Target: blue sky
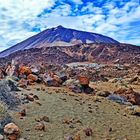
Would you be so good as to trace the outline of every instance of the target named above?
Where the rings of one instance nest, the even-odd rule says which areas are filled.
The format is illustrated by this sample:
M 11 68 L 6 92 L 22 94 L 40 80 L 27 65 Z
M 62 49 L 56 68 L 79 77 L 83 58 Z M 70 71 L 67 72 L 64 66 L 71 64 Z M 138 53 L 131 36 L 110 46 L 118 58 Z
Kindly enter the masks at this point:
M 48 28 L 54 27 L 60 25 L 70 28 L 87 31 L 103 34 L 113 38 L 121 42 L 129 43 L 133 44 L 140 45 L 140 0 L 0 0 L 0 51 L 1 51 L 26 39 L 29 37 L 34 35 Z

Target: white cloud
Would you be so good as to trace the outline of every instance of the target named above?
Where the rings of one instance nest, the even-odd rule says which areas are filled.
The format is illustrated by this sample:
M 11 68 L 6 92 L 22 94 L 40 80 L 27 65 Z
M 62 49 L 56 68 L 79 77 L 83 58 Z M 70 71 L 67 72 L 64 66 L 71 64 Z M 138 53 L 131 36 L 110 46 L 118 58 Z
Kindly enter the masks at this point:
M 71 0 L 75 3 L 78 4 L 82 4 L 83 3 L 82 0 Z
M 94 4 L 89 2 L 78 12 L 78 6 L 82 4 L 82 0 L 72 0 L 75 4 L 75 9 L 73 9 L 72 5 L 62 2 L 61 5 L 57 5 L 55 8 L 51 9 L 52 6 L 54 6 L 55 2 L 60 0 L 0 0 L 0 39 L 0 50 L 3 50 L 4 48 L 21 41 L 35 34 L 31 29 L 37 25 L 41 30 L 59 25 L 62 25 L 66 27 L 82 30 L 93 32 L 95 32 L 106 35 L 123 42 L 129 43 L 140 44 L 139 31 L 140 33 L 140 27 L 131 23 L 138 22 L 140 25 L 140 6 L 138 2 L 134 0 L 131 0 L 125 4 L 122 0 L 121 5 L 125 5 L 120 8 L 116 6 L 116 0 L 112 1 L 108 0 L 108 3 L 105 3 L 102 7 L 98 7 Z M 46 12 L 43 16 L 39 17 L 37 16 L 42 13 L 45 8 L 52 11 L 48 13 Z M 70 16 L 74 10 L 76 16 Z M 80 12 L 84 13 L 80 15 Z

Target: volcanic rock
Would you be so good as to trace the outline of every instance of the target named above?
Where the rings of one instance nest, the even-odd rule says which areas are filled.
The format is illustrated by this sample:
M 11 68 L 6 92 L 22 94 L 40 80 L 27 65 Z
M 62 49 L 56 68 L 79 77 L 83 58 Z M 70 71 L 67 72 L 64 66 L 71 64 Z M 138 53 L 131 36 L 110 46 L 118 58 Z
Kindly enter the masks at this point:
M 10 82 L 5 79 L 6 80 L 1 80 L 0 83 L 0 101 L 1 101 L 6 104 L 9 109 L 11 109 L 15 107 L 20 104 L 20 99 L 17 98 L 14 93 L 16 93 L 12 90 L 16 90 L 16 88 L 14 84 L 10 81 Z
M 19 80 L 21 81 L 18 82 L 18 86 L 23 88 L 27 88 L 28 82 L 28 81 L 23 78 Z
M 14 123 L 10 123 L 6 125 L 5 124 L 4 131 L 4 132 L 9 140 L 17 140 L 19 138 L 20 134 L 20 130 L 17 125 L 14 124 Z
M 27 76 L 32 73 L 31 69 L 30 68 L 23 65 L 23 67 L 22 65 L 19 69 L 19 75 L 26 75 Z
M 26 116 L 26 110 L 24 109 L 22 109 L 19 113 L 22 117 L 25 116 Z
M 140 93 L 135 92 L 132 88 L 128 88 L 130 89 L 120 89 L 114 92 L 114 94 L 116 94 L 122 97 L 126 100 L 134 105 L 140 105 Z
M 124 109 L 124 110 L 127 114 L 131 115 L 135 115 L 140 116 L 140 107 L 138 106 L 129 106 Z
M 93 132 L 91 128 L 86 128 L 85 130 L 84 128 L 85 135 L 88 136 L 92 136 Z
M 39 122 L 35 127 L 35 130 L 44 131 L 45 131 L 45 124 L 43 122 Z
M 29 81 L 29 84 L 31 84 L 35 82 L 37 82 L 38 78 L 36 75 L 30 74 L 27 76 L 27 80 Z

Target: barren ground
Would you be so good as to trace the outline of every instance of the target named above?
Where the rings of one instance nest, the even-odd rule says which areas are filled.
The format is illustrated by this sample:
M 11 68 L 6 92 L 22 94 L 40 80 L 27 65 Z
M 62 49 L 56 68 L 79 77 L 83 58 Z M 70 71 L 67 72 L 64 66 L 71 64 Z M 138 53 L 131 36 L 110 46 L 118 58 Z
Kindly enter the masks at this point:
M 125 105 L 121 105 L 107 100 L 108 99 L 82 94 L 76 94 L 70 93 L 67 88 L 62 87 L 58 88 L 50 87 L 51 88 L 41 85 L 34 85 L 29 87 L 30 90 L 22 90 L 19 95 L 22 93 L 27 94 L 34 93 L 32 94 L 38 95 L 41 106 L 34 102 L 24 105 L 20 106 L 20 108 L 26 108 L 27 114 L 22 120 L 16 112 L 11 112 L 12 117 L 13 117 L 16 124 L 18 125 L 22 132 L 21 137 L 27 138 L 31 140 L 65 140 L 66 135 L 71 135 L 80 134 L 82 140 L 104 140 L 108 137 L 108 140 L 123 140 L 126 138 L 129 140 L 140 140 L 140 117 L 124 114 Z M 111 83 L 92 83 L 91 86 L 97 89 L 102 90 L 114 91 L 119 87 L 115 84 Z M 45 122 L 46 132 L 34 130 L 37 123 L 35 120 L 43 116 L 48 116 L 50 120 L 49 124 Z M 84 135 L 83 129 L 88 127 L 92 128 L 93 132 L 93 137 L 88 137 Z M 71 119 L 80 120 L 82 123 L 67 124 L 63 124 L 63 119 Z M 140 86 L 133 86 L 135 90 L 140 92 Z M 40 90 L 39 92 L 36 88 L 40 88 L 44 87 L 45 91 Z

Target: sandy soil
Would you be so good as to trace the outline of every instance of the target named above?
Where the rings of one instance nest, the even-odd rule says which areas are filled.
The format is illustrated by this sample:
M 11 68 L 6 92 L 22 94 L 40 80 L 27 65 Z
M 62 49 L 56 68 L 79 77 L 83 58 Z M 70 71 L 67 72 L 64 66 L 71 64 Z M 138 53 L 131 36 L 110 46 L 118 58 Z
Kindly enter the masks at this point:
M 44 87 L 45 91 L 39 91 L 35 89 L 44 86 L 42 85 L 35 85 L 28 88 L 31 90 L 22 90 L 19 94 L 25 93 L 28 94 L 32 93 L 38 95 L 41 106 L 35 102 L 32 102 L 28 104 L 20 106 L 20 108 L 26 108 L 27 114 L 22 120 L 16 112 L 11 112 L 12 117 L 13 117 L 15 122 L 20 128 L 22 132 L 21 137 L 27 138 L 30 140 L 64 140 L 67 135 L 72 135 L 80 134 L 82 140 L 104 140 L 108 138 L 108 140 L 125 140 L 126 137 L 129 140 L 140 140 L 140 117 L 124 114 L 125 105 L 121 105 L 112 102 L 100 97 L 95 97 L 90 95 L 80 94 L 73 94 L 69 92 L 66 88 L 56 88 L 50 87 L 52 88 Z M 37 123 L 35 120 L 43 116 L 48 116 L 51 122 L 45 123 L 46 132 L 34 130 Z M 99 90 L 104 90 L 113 91 L 117 88 L 116 84 L 110 83 L 100 83 L 98 84 L 92 83 L 92 87 L 93 87 Z M 66 124 L 62 123 L 65 118 L 79 120 L 81 123 Z M 92 128 L 93 132 L 93 136 L 87 137 L 83 131 L 83 130 L 88 127 Z M 135 90 L 140 91 L 140 86 L 134 86 Z

